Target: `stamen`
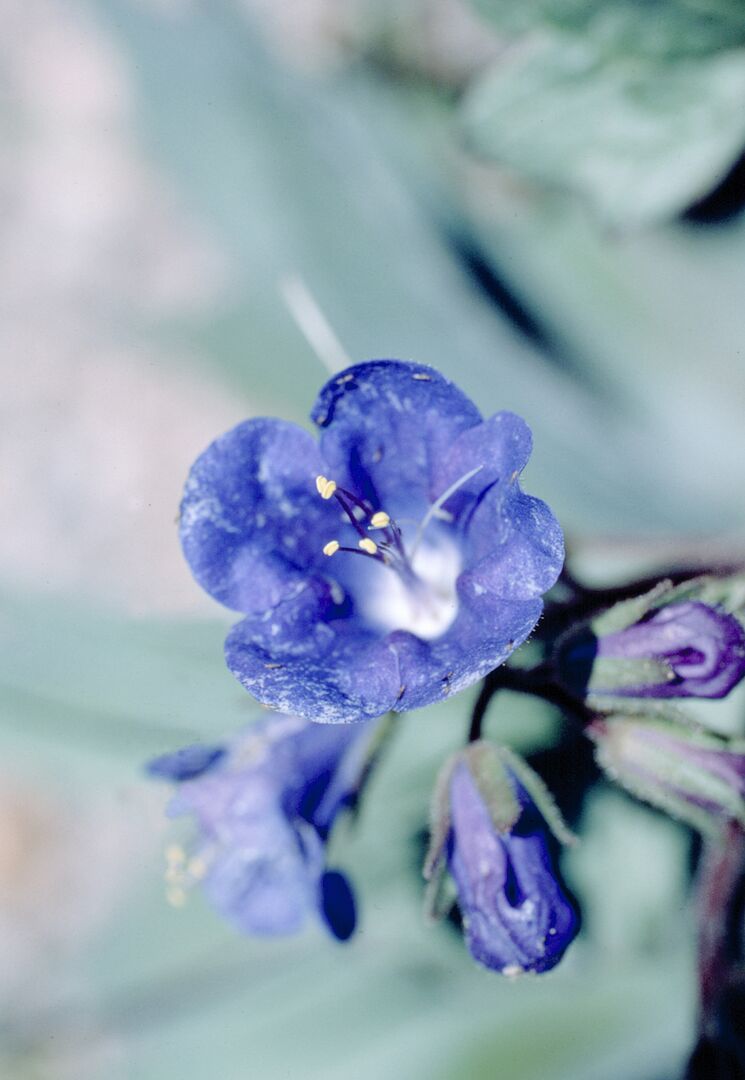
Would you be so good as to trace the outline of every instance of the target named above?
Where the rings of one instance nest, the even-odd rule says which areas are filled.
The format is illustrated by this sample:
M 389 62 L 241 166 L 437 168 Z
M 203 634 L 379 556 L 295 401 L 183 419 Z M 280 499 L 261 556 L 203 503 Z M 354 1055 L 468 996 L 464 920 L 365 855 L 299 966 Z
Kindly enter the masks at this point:
M 360 540 L 358 544 L 358 547 L 370 555 L 375 555 L 378 550 L 378 545 L 371 539 L 366 537 Z
M 370 520 L 370 527 L 376 529 L 384 529 L 389 525 L 391 520 L 389 515 L 384 511 L 379 511 L 374 514 Z
M 358 508 L 363 517 L 368 517 L 372 511 L 372 507 L 367 503 L 352 492 L 344 488 L 339 488 L 338 490 L 340 494 L 354 506 Z
M 337 486 L 336 482 L 327 478 L 322 475 L 316 476 L 316 485 L 318 492 L 324 500 L 330 499 L 335 493 Z
M 387 565 L 388 561 L 387 557 L 382 553 L 382 550 L 378 550 L 376 544 L 376 551 L 373 553 L 366 549 L 362 551 L 361 547 L 356 548 L 344 546 L 340 547 L 338 551 L 357 555 L 368 559 L 372 559 Z
M 333 556 L 340 548 L 340 543 L 336 540 L 332 540 L 327 543 L 323 548 L 323 554 L 329 557 Z
M 354 505 L 350 505 L 348 501 L 349 494 L 343 489 L 337 489 L 333 494 L 360 538 L 365 536 L 365 531 L 360 523 L 360 516 L 363 520 L 367 515 L 367 511 Z
M 484 467 L 479 465 L 462 476 L 447 488 L 429 508 L 419 526 L 409 555 L 412 561 L 421 542 L 425 531 L 432 519 L 453 494 Z
M 189 861 L 187 865 L 187 872 L 194 881 L 200 881 L 205 875 L 208 869 L 206 861 L 198 856 L 194 856 Z

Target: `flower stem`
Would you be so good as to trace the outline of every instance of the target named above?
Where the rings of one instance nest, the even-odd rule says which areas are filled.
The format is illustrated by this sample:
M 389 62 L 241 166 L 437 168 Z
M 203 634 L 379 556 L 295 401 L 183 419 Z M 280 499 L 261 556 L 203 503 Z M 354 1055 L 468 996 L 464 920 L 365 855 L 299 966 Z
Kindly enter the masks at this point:
M 517 668 L 504 665 L 485 677 L 473 710 L 469 732 L 468 741 L 472 742 L 480 738 L 484 717 L 493 696 L 500 690 L 504 689 L 535 696 L 557 707 L 584 727 L 594 718 L 594 713 L 586 707 L 584 703 L 555 682 L 551 666 L 545 663 L 530 669 Z

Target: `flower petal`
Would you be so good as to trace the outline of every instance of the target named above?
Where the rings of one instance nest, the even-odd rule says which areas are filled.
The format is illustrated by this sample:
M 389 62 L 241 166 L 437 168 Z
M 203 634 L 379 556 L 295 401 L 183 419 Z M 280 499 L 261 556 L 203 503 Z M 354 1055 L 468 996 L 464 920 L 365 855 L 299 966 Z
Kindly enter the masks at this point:
M 439 638 L 426 642 L 407 632 L 397 630 L 387 638 L 398 658 L 402 692 L 393 707 L 397 712 L 423 707 L 468 687 L 503 663 L 532 631 L 542 612 L 541 599 L 505 602 L 493 597 L 486 602 L 478 602 L 481 598 L 462 604 L 458 616 L 446 633 Z
M 239 741 L 237 753 L 251 762 L 252 768 L 260 768 L 263 774 L 273 778 L 280 793 L 280 804 L 288 819 L 301 818 L 314 826 L 321 838 L 325 839 L 341 806 L 354 795 L 364 768 L 368 744 L 373 732 L 373 725 L 335 725 L 311 723 L 296 716 L 274 714 L 253 724 Z
M 205 590 L 226 606 L 247 613 L 266 612 L 301 585 L 311 571 L 323 565 L 322 547 L 339 523 L 336 509 L 318 497 L 314 479 L 322 470 L 318 448 L 312 436 L 294 424 L 272 419 L 247 420 L 213 442 L 195 462 L 188 478 L 181 506 L 180 527 L 182 547 L 195 577 Z
M 341 619 L 322 622 L 322 599 L 316 598 L 315 612 L 310 587 L 303 595 L 278 606 L 270 620 L 247 618 L 238 623 L 229 634 L 225 644 L 226 660 L 231 671 L 259 701 L 282 712 L 295 713 L 308 719 L 324 723 L 354 722 L 376 717 L 393 708 L 399 693 L 400 684 L 396 654 L 387 643 L 352 619 Z M 273 625 L 280 625 L 280 631 L 273 633 Z
M 464 598 L 487 595 L 504 600 L 522 600 L 542 596 L 557 580 L 564 561 L 564 544 L 562 530 L 549 508 L 543 501 L 523 494 L 515 483 L 506 491 L 500 485 L 495 485 L 481 500 L 470 517 L 466 541 L 466 570 L 459 580 L 459 588 Z
M 326 871 L 322 876 L 320 884 L 320 906 L 323 917 L 332 934 L 340 941 L 346 941 L 353 935 L 356 925 L 356 908 L 354 894 L 346 877 L 338 871 Z
M 450 785 L 451 797 L 452 831 L 449 865 L 457 886 L 470 951 L 476 960 L 489 968 L 508 973 L 512 971 L 546 971 L 557 963 L 576 932 L 576 918 L 556 879 L 550 863 L 544 829 L 534 808 L 528 805 L 512 833 L 497 833 L 485 804 L 467 767 L 460 763 L 453 771 Z
M 383 508 L 393 516 L 421 517 L 433 498 L 432 483 L 436 470 L 453 442 L 461 432 L 480 423 L 481 417 L 475 406 L 459 389 L 430 367 L 394 360 L 375 360 L 351 367 L 329 381 L 322 389 L 311 413 L 312 418 L 322 429 L 321 450 L 329 475 L 377 508 Z
M 472 507 L 487 489 L 498 483 L 506 490 L 517 478 L 529 460 L 532 449 L 532 434 L 526 422 L 514 413 L 503 411 L 462 432 L 436 466 L 434 483 L 436 497 L 470 473 L 474 473 L 443 505 L 457 519 L 462 519 L 467 510 Z
M 180 749 L 174 752 L 162 755 L 147 763 L 146 770 L 150 776 L 178 782 L 191 780 L 204 774 L 220 761 L 226 753 L 225 747 L 195 744 Z
M 322 866 L 322 849 L 318 840 L 318 850 L 310 859 L 300 845 L 296 834 L 281 813 L 267 814 L 239 823 L 223 841 L 209 868 L 204 884 L 205 893 L 214 907 L 244 933 L 263 935 L 287 934 L 299 930 L 316 905 L 317 882 Z M 312 867 L 317 863 L 317 872 L 312 872 Z

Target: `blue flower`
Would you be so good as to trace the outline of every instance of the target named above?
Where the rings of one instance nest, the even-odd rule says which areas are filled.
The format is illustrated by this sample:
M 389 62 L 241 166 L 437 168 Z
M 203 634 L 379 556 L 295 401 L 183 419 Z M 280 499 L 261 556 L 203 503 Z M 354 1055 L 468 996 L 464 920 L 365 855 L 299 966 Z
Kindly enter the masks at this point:
M 528 792 L 492 745 L 480 740 L 459 753 L 444 766 L 436 790 L 433 808 L 432 841 L 423 872 L 430 882 L 430 898 L 435 908 L 446 864 L 456 887 L 468 949 L 478 963 L 507 975 L 547 971 L 558 963 L 577 931 L 579 922 L 551 864 L 547 825 Z M 572 840 L 542 784 L 533 773 L 529 783 L 542 803 L 546 800 L 553 827 L 566 843 Z M 523 762 L 520 769 L 528 775 L 528 767 Z
M 526 971 L 545 972 L 558 963 L 577 930 L 576 916 L 553 871 L 547 845 L 547 831 L 535 807 L 516 784 L 523 805 L 520 818 L 509 832 L 498 832 L 467 766 L 460 762 L 453 771 L 450 788 L 452 822 L 447 864 L 456 884 L 469 950 L 476 961 L 489 968 L 511 975 Z
M 169 810 L 172 815 L 193 814 L 199 827 L 199 842 L 189 860 L 179 848 L 170 849 L 169 883 L 181 894 L 183 887 L 201 879 L 206 896 L 216 909 L 244 933 L 262 935 L 287 934 L 299 930 L 310 913 L 318 911 L 333 934 L 342 941 L 351 936 L 355 925 L 355 903 L 351 888 L 343 873 L 326 867 L 326 845 L 338 811 L 354 802 L 369 756 L 377 724 L 331 727 L 317 725 L 296 717 L 272 716 L 253 725 L 227 747 L 190 747 L 156 759 L 147 766 L 150 775 L 175 782 L 179 787 Z
M 255 697 L 276 709 L 324 722 L 354 721 L 428 705 L 475 682 L 503 662 L 532 631 L 542 611 L 542 594 L 555 582 L 564 558 L 560 527 L 545 504 L 522 493 L 517 479 L 531 452 L 531 431 L 519 417 L 504 411 L 485 421 L 463 392 L 427 366 L 383 360 L 356 365 L 325 384 L 312 411 L 321 441 L 301 428 L 277 419 L 249 419 L 215 441 L 195 462 L 187 482 L 181 509 L 181 537 L 185 555 L 198 582 L 216 599 L 245 615 L 228 636 L 225 653 L 230 670 Z

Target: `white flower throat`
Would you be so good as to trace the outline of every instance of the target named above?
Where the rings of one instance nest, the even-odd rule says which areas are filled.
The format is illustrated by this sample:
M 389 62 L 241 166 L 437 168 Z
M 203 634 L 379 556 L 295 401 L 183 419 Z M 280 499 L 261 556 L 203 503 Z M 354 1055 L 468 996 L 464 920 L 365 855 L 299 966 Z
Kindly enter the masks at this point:
M 418 527 L 408 551 L 400 527 L 384 510 L 375 510 L 368 503 L 324 476 L 317 476 L 316 485 L 319 495 L 325 500 L 336 498 L 358 536 L 357 547 L 346 546 L 333 538 L 322 549 L 330 558 L 340 552 L 359 555 L 378 562 L 395 573 L 379 574 L 380 582 L 357 597 L 364 617 L 386 630 L 402 629 L 426 640 L 437 638 L 446 631 L 455 618 L 458 606 L 456 584 L 461 567 L 460 553 L 455 543 L 441 533 L 436 544 L 426 541 L 423 534 L 433 519 L 449 521 L 453 518 L 443 507 L 452 494 L 478 471 L 480 467 L 467 473 L 445 491 L 428 510 Z

